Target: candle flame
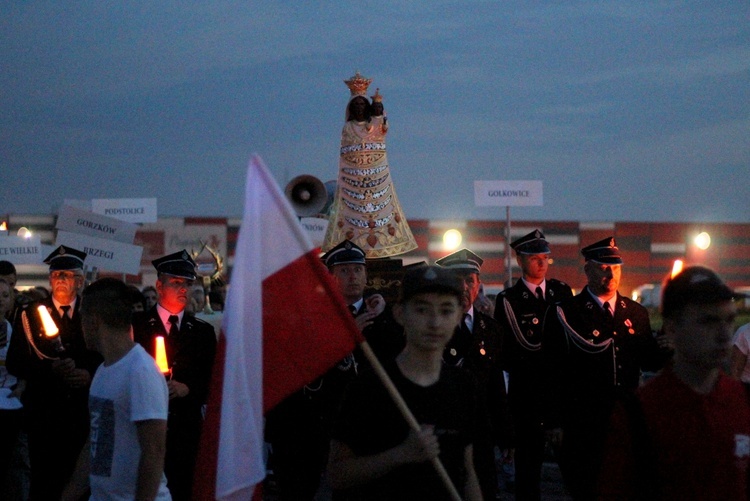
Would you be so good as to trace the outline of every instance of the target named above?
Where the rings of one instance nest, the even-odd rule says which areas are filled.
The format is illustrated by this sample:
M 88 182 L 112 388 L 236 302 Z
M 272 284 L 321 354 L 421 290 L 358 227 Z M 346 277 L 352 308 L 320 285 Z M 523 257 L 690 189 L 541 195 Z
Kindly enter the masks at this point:
M 684 264 L 682 260 L 678 259 L 674 261 L 673 266 L 670 277 L 671 278 L 673 279 L 675 277 L 681 272 L 683 268 L 683 264 Z
M 43 328 L 47 337 L 53 337 L 59 334 L 59 330 L 57 326 L 52 319 L 50 314 L 45 305 L 39 305 L 37 309 L 39 313 L 42 322 Z
M 170 369 L 168 363 L 166 354 L 164 336 L 155 336 L 155 359 L 158 367 L 160 371 L 164 374 L 169 373 Z

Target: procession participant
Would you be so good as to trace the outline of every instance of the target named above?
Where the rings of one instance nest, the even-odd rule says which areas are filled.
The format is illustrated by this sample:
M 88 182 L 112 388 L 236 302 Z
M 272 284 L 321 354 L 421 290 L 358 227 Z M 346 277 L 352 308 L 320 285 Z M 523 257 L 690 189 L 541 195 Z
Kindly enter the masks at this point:
M 165 472 L 172 498 L 176 500 L 189 500 L 192 487 L 193 475 L 203 417 L 203 409 L 206 402 L 217 340 L 213 327 L 185 310 L 190 299 L 188 293 L 196 278 L 195 263 L 187 251 L 183 250 L 151 261 L 157 272 L 156 288 L 158 293 L 158 304 L 149 311 L 135 315 L 133 321 L 134 339 L 146 349 L 151 355 L 155 357 L 155 337 L 164 336 L 167 358 L 170 368 L 170 375 L 167 384 L 169 391 L 169 408 Z
M 168 390 L 164 377 L 159 371 L 154 360 L 131 336 L 132 302 L 132 290 L 122 282 L 113 278 L 103 278 L 91 284 L 83 291 L 81 311 L 83 331 L 87 347 L 100 353 L 104 360 L 95 373 L 89 396 L 91 427 L 88 443 L 81 451 L 76 470 L 62 497 L 63 500 L 78 500 L 90 489 L 92 499 L 171 500 L 163 471 L 167 432 Z
M 737 311 L 733 300 L 737 295 L 710 269 L 700 266 L 690 266 L 666 282 L 663 288 L 661 306 L 664 334 L 673 340 L 674 352 L 673 363 L 639 389 L 636 395 L 616 408 L 607 442 L 599 487 L 599 499 L 702 500 L 748 500 L 748 474 L 750 470 L 750 405 L 742 384 L 726 375 L 723 370 L 728 358 Z
M 321 484 L 321 479 L 327 462 L 331 423 L 345 388 L 362 368 L 369 366 L 360 351 L 356 349 L 325 374 L 288 397 L 268 413 L 266 423 L 266 436 L 271 445 L 273 470 L 279 495 L 284 500 L 298 500 L 313 499 Z M 393 359 L 403 347 L 403 335 L 400 328 L 395 322 L 381 295 L 377 294 L 364 297 L 367 280 L 365 253 L 360 247 L 348 240 L 344 240 L 324 255 L 322 259 L 335 281 L 359 328 L 377 356 L 382 361 Z
M 584 270 L 588 283 L 579 294 L 549 308 L 544 321 L 542 349 L 545 372 L 545 428 L 553 445 L 560 447 L 559 462 L 565 485 L 575 500 L 593 499 L 606 431 L 615 400 L 624 394 L 633 392 L 638 386 L 642 370 L 657 370 L 664 359 L 652 334 L 648 312 L 643 306 L 618 292 L 623 262 L 614 238 L 610 237 L 583 248 L 581 252 L 585 260 Z
M 385 364 L 385 369 L 416 419 L 422 426 L 419 432 L 412 430 L 374 372 L 369 370 L 349 386 L 333 431 L 328 475 L 335 492 L 349 499 L 366 500 L 435 500 L 450 499 L 448 491 L 429 461 L 438 456 L 463 499 L 479 501 L 482 497 L 473 465 L 472 445 L 476 421 L 476 409 L 474 389 L 469 373 L 442 363 L 443 350 L 462 315 L 462 283 L 452 272 L 433 266 L 424 266 L 408 270 L 403 279 L 399 301 L 394 307 L 394 316 L 403 326 L 407 345 L 395 359 Z
M 512 441 L 512 431 L 507 406 L 507 395 L 501 362 L 503 349 L 503 336 L 500 326 L 493 318 L 478 311 L 474 307 L 481 283 L 480 272 L 483 259 L 468 249 L 461 249 L 449 255 L 437 260 L 436 264 L 457 274 L 463 283 L 462 306 L 463 316 L 444 351 L 443 358 L 446 364 L 458 367 L 462 367 L 472 373 L 477 384 L 480 410 L 484 409 L 487 413 L 488 429 L 479 429 L 474 446 L 474 463 L 484 497 L 488 499 L 495 499 L 498 482 L 494 446 L 507 453 Z
M 558 280 L 546 278 L 551 250 L 541 230 L 535 230 L 510 243 L 510 247 L 516 252 L 516 260 L 522 271 L 522 276 L 515 285 L 499 293 L 495 307 L 495 318 L 500 324 L 504 332 L 503 351 L 503 368 L 509 373 L 508 390 L 509 405 L 515 434 L 515 495 L 517 500 L 539 500 L 541 474 L 545 444 L 542 409 L 542 380 L 543 366 L 541 349 L 543 318 L 548 307 L 573 295 L 569 286 Z
M 58 499 L 73 470 L 76 459 L 89 433 L 88 402 L 89 385 L 94 372 L 102 360 L 100 354 L 86 348 L 81 326 L 79 293 L 84 285 L 83 265 L 87 253 L 61 245 L 43 261 L 49 265 L 50 298 L 26 304 L 18 317 L 13 329 L 16 334 L 11 339 L 6 363 L 8 371 L 27 384 L 22 400 L 26 413 L 31 471 L 30 500 Z M 39 305 L 46 309 L 59 331 L 58 336 L 48 337 L 41 323 Z

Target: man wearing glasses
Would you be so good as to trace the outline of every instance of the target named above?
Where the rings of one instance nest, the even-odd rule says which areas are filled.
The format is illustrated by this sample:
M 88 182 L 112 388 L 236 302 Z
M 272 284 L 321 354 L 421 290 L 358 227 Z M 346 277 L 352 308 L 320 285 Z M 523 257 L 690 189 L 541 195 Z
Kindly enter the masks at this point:
M 84 252 L 61 245 L 43 261 L 49 265 L 50 298 L 26 305 L 17 319 L 6 362 L 8 371 L 28 384 L 22 398 L 27 414 L 27 420 L 31 469 L 30 499 L 58 499 L 74 468 L 76 459 L 87 438 L 89 430 L 88 407 L 89 386 L 96 368 L 102 361 L 101 355 L 86 348 L 81 327 L 79 294 L 84 284 L 83 264 L 86 256 Z M 40 305 L 46 310 L 60 333 L 53 336 L 42 325 L 39 309 Z

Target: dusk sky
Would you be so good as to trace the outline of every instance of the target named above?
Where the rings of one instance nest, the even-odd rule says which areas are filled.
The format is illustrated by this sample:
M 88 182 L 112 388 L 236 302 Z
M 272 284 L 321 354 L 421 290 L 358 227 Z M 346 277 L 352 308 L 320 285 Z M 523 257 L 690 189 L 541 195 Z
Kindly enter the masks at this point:
M 0 6 L 0 163 L 2 171 L 0 214 L 54 214 L 64 199 L 157 197 L 160 216 L 241 216 L 247 163 L 254 152 L 262 157 L 281 186 L 298 174 L 311 174 L 325 181 L 337 178 L 339 139 L 349 92 L 343 82 L 357 70 L 373 80 L 369 94 L 380 88 L 390 123 L 387 146 L 391 173 L 407 219 L 505 219 L 504 208 L 474 207 L 474 180 L 542 180 L 545 206 L 512 208 L 512 218 L 534 220 L 749 222 L 750 211 L 750 4 L 746 1 L 438 1 L 359 2 L 111 2 L 3 2 Z

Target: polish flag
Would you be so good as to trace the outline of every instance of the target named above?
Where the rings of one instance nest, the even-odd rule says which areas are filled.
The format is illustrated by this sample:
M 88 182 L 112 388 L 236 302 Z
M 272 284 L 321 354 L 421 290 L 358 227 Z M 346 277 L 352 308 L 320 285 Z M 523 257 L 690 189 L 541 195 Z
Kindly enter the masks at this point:
M 263 456 L 263 414 L 288 395 L 321 375 L 350 352 L 363 339 L 339 291 L 299 223 L 289 203 L 259 157 L 254 155 L 248 168 L 244 214 L 236 250 L 226 308 L 212 378 L 212 383 L 195 474 L 193 499 L 250 500 L 256 486 L 265 476 L 265 464 Z

